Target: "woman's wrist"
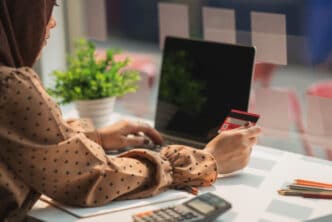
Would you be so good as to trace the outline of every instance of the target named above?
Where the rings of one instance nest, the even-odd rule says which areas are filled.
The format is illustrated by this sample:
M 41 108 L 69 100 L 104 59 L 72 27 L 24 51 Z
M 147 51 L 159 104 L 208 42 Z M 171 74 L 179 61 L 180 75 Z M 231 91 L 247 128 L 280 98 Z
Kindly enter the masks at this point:
M 214 143 L 212 142 L 211 142 L 205 146 L 204 151 L 211 155 L 213 158 L 216 164 L 217 171 L 218 173 L 222 172 L 221 165 L 221 160 L 220 156 L 217 156 L 218 153 L 216 152 L 216 148 Z
M 104 147 L 104 136 L 102 132 L 98 129 L 95 130 L 95 131 L 97 139 L 98 139 L 98 143 L 103 147 Z
M 214 147 L 213 149 L 213 144 L 211 144 L 211 142 L 207 144 L 206 145 L 203 150 L 208 153 L 212 155 L 213 157 L 214 155 L 213 156 L 214 151 L 213 153 Z

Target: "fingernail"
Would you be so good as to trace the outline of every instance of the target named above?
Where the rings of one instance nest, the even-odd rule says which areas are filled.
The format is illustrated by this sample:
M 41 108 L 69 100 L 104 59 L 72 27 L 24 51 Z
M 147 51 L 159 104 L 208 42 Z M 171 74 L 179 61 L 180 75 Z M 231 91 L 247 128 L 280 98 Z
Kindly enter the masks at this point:
M 244 126 L 248 127 L 249 126 L 251 125 L 250 122 L 246 122 Z
M 146 144 L 146 145 L 150 143 L 151 142 L 147 139 L 144 139 L 144 144 Z

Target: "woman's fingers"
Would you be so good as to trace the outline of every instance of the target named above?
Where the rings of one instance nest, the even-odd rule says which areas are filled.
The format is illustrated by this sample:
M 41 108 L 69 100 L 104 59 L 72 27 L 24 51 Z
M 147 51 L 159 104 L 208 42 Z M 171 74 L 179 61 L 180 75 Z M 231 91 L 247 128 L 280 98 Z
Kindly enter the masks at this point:
M 138 147 L 136 148 L 143 147 L 147 147 L 145 146 L 149 145 L 150 141 L 148 138 L 142 136 L 138 136 L 130 135 L 126 137 L 125 142 L 125 146 L 130 147 Z
M 257 137 L 253 137 L 255 138 L 250 138 L 248 142 L 248 146 L 251 147 L 253 147 L 256 143 L 257 145 L 257 139 L 258 141 Z
M 262 129 L 258 126 L 252 126 L 252 127 L 244 129 L 241 129 L 242 132 L 245 137 L 250 138 L 254 138 L 260 135 L 262 131 Z
M 131 122 L 131 127 L 128 127 L 128 131 L 125 133 L 132 134 L 137 134 L 140 132 L 142 132 L 148 137 L 156 144 L 162 144 L 163 140 L 163 139 L 159 132 L 146 123 L 140 122 L 133 122 L 132 124 Z M 143 138 L 145 137 L 143 136 L 142 136 Z
M 238 145 L 234 145 L 233 152 L 236 153 L 237 156 L 246 155 L 246 156 L 250 156 L 253 147 L 257 142 L 257 137 L 253 137 L 255 138 L 244 138 L 240 141 L 237 142 L 239 142 Z
M 66 119 L 66 122 L 69 124 L 77 120 L 77 118 L 70 118 Z

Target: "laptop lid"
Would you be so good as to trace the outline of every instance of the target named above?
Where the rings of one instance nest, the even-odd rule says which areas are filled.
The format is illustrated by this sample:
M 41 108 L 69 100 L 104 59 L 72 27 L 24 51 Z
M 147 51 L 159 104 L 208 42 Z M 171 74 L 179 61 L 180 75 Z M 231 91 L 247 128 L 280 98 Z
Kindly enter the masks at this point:
M 251 47 L 219 43 L 188 39 L 171 37 L 167 37 L 165 41 L 159 85 L 157 106 L 155 120 L 155 127 L 162 133 L 174 137 L 182 138 L 202 143 L 206 143 L 216 135 L 217 131 L 225 118 L 231 109 L 235 109 L 247 111 L 250 92 L 255 52 L 255 48 Z

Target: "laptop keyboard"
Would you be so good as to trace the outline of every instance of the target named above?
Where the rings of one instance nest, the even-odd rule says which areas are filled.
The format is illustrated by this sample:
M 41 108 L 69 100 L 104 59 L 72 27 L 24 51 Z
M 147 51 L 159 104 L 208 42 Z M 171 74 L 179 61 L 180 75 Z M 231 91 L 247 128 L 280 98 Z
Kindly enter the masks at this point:
M 199 144 L 192 143 L 185 141 L 176 138 L 164 137 L 164 141 L 162 145 L 154 145 L 151 140 L 150 143 L 146 145 L 140 147 L 138 148 L 143 148 L 151 150 L 158 152 L 164 147 L 170 145 L 183 145 L 195 148 L 200 149 L 204 148 L 204 146 Z M 105 152 L 109 155 L 117 155 L 135 148 L 136 147 L 127 147 L 117 150 L 113 150 L 107 151 Z
M 164 144 L 163 144 L 164 146 L 171 145 L 184 145 L 192 147 L 198 148 L 200 147 L 196 147 L 197 145 L 192 144 L 194 143 L 187 142 L 180 140 L 175 139 L 177 138 L 165 138 L 164 140 Z

